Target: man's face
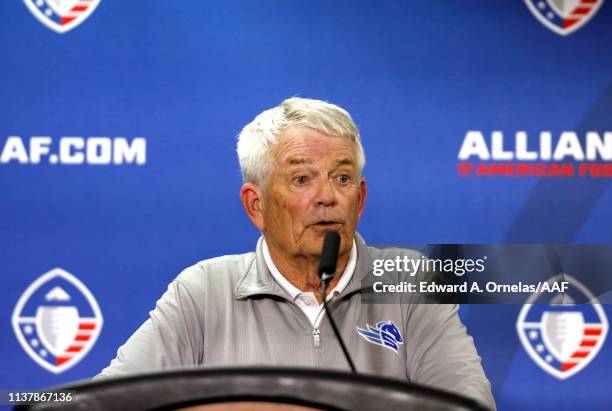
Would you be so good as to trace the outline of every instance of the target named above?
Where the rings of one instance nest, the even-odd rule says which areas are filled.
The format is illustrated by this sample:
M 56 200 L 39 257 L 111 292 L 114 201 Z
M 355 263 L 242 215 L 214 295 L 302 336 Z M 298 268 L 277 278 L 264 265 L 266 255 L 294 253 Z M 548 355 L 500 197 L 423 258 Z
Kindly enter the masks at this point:
M 340 137 L 330 137 L 312 129 L 304 127 L 291 127 L 280 132 L 278 143 L 271 150 L 272 163 L 269 169 L 267 184 L 262 204 L 263 224 L 262 230 L 270 246 L 288 256 L 320 256 L 325 232 L 334 230 L 341 235 L 340 255 L 350 251 L 355 230 L 363 209 L 366 195 L 366 186 L 365 179 L 359 175 L 355 150 L 350 141 Z

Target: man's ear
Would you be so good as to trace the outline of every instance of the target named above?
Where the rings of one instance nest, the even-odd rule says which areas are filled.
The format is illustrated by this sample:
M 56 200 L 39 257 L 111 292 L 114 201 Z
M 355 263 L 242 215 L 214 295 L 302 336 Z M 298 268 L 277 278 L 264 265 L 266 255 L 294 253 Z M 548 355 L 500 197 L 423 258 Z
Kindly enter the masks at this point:
M 240 190 L 240 199 L 249 219 L 260 231 L 264 231 L 263 205 L 264 207 L 263 198 L 263 191 L 259 186 L 252 183 L 244 183 Z
M 364 176 L 361 176 L 360 179 L 358 195 L 358 217 L 360 218 L 362 214 L 367 196 L 367 185 L 366 180 Z

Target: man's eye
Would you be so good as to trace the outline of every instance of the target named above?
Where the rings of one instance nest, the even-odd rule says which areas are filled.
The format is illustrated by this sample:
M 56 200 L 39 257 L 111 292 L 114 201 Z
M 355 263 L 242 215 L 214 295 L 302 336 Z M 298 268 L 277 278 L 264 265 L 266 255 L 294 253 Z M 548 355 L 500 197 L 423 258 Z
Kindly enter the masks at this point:
M 342 184 L 346 184 L 350 182 L 350 176 L 348 175 L 339 175 L 337 178 L 340 183 Z
M 294 178 L 294 182 L 299 185 L 304 185 L 307 181 L 307 177 L 305 176 L 299 176 Z

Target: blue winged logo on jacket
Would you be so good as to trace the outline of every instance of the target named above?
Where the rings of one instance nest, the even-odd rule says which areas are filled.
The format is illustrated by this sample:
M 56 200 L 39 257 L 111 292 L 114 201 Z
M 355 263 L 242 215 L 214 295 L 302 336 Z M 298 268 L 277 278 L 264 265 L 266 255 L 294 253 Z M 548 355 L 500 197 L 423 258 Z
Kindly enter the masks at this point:
M 374 326 L 367 324 L 367 329 L 356 327 L 357 333 L 363 337 L 369 342 L 378 345 L 391 349 L 397 353 L 399 349 L 399 345 L 404 343 L 402 337 L 396 325 L 391 321 L 380 321 Z

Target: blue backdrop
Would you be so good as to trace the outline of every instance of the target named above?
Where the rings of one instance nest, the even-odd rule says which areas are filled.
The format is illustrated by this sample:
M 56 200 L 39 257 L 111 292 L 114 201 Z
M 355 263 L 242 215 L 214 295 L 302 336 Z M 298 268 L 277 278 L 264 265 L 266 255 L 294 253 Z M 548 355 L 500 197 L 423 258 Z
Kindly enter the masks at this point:
M 103 0 L 84 23 L 61 35 L 42 24 L 21 1 L 2 1 L 0 35 L 0 146 L 6 161 L 0 162 L 0 277 L 3 293 L 0 303 L 0 353 L 3 359 L 1 389 L 39 388 L 93 376 L 114 357 L 116 349 L 142 323 L 169 282 L 185 267 L 207 257 L 253 250 L 258 234 L 243 212 L 238 196 L 241 180 L 235 150 L 236 135 L 256 114 L 293 95 L 324 99 L 346 107 L 360 128 L 367 158 L 368 202 L 359 230 L 369 243 L 612 243 L 610 177 L 544 177 L 462 176 L 457 172 L 458 154 L 467 131 L 480 130 L 486 138 L 497 129 L 510 140 L 517 131 L 526 131 L 534 148 L 540 132 L 549 130 L 555 138 L 563 131 L 573 131 L 583 142 L 586 131 L 612 131 L 612 5 L 604 3 L 586 25 L 564 37 L 543 26 L 523 1 L 299 1 Z M 610 380 L 612 349 L 608 340 L 596 358 L 581 372 L 562 382 L 539 369 L 520 344 L 515 325 L 521 305 L 462 307 L 462 316 L 476 342 L 500 409 L 609 409 L 612 399 Z M 57 266 L 81 280 L 95 297 L 105 320 L 100 336 L 88 355 L 67 371 L 54 375 L 29 358 L 13 332 L 10 319 L 21 295 L 35 279 Z M 96 166 L 93 152 L 83 164 L 70 165 L 44 154 L 39 164 L 32 160 L 32 140 L 43 135 L 51 138 L 50 153 L 57 153 L 62 137 L 106 137 L 112 141 L 146 139 L 146 161 Z M 20 163 L 19 140 L 26 150 L 27 162 Z

